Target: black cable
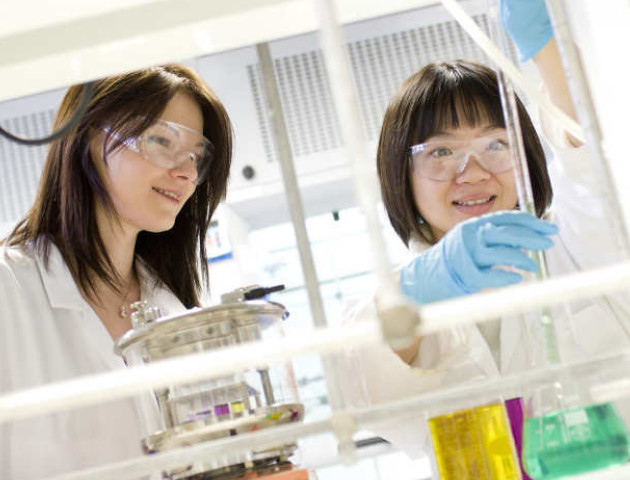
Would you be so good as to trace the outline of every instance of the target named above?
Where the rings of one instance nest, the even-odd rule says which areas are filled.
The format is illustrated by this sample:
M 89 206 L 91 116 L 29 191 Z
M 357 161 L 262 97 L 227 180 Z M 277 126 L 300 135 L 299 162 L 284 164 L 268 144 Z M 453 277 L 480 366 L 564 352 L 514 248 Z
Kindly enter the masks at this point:
M 390 442 L 380 437 L 372 437 L 364 439 L 355 441 L 355 447 L 358 448 L 363 448 L 375 445 L 388 444 L 390 444 Z
M 9 132 L 0 126 L 0 135 L 18 144 L 30 146 L 36 146 L 48 143 L 62 137 L 71 129 L 78 124 L 79 120 L 86 111 L 93 94 L 94 86 L 94 82 L 85 83 L 85 87 L 80 99 L 79 104 L 67 123 L 47 136 L 39 139 L 31 139 L 19 136 Z
M 263 298 L 266 295 L 275 292 L 279 291 L 284 290 L 285 286 L 283 285 L 277 285 L 270 287 L 257 287 L 245 292 L 244 297 L 245 300 L 251 300 Z

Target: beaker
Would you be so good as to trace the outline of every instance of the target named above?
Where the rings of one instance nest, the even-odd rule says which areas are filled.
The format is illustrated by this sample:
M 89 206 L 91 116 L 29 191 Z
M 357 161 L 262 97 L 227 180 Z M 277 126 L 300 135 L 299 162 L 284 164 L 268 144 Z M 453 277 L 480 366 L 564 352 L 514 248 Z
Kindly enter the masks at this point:
M 521 475 L 509 423 L 503 402 L 498 398 L 482 405 L 433 416 L 427 420 L 438 470 L 442 480 L 521 480 Z

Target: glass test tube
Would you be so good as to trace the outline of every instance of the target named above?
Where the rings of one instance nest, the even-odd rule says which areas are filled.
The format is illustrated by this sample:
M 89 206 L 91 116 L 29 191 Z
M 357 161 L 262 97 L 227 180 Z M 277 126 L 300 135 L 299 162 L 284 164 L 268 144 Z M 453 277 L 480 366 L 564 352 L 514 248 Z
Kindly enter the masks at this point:
M 612 404 L 589 405 L 589 399 L 579 393 L 575 379 L 565 378 L 560 382 L 534 391 L 526 401 L 526 417 L 523 427 L 523 440 L 522 459 L 526 472 L 535 480 L 550 480 L 623 463 L 627 461 L 629 454 L 629 443 L 628 432 Z M 514 92 L 503 73 L 498 71 L 498 80 L 505 120 L 515 167 L 516 184 L 521 210 L 535 215 L 535 207 Z M 560 362 L 557 341 L 550 310 L 546 308 L 541 311 L 540 320 L 545 364 L 555 364 Z M 490 23 L 496 41 L 505 53 L 507 45 L 505 35 L 497 20 L 498 2 L 494 0 L 494 7 L 489 10 L 495 14 Z M 548 273 L 543 252 L 534 252 L 533 257 L 540 267 L 537 279 L 545 279 Z M 577 344 L 577 339 L 573 336 L 573 341 Z
M 497 77 L 502 106 L 515 175 L 515 182 L 520 210 L 530 214 L 536 216 L 536 209 L 527 160 L 522 134 L 515 94 L 511 84 L 500 69 L 497 69 Z M 540 312 L 539 324 L 542 331 L 542 337 L 544 352 L 544 362 L 548 364 L 557 364 L 560 360 L 557 343 L 550 308 L 543 308 Z M 504 31 L 498 24 L 498 12 L 499 6 L 497 0 L 489 0 L 490 4 L 489 27 L 494 43 L 499 45 L 503 52 L 507 52 L 507 41 Z M 537 281 L 548 278 L 548 271 L 545 257 L 543 251 L 531 251 L 530 255 L 539 267 L 534 277 Z M 528 331 L 525 327 L 523 331 Z

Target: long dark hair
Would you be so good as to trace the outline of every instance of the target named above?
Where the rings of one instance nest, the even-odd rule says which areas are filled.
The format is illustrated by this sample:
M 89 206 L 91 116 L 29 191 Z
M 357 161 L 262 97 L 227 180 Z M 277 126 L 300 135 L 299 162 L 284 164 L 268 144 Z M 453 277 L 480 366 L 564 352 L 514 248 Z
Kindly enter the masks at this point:
M 48 264 L 51 242 L 58 248 L 75 281 L 90 299 L 96 300 L 95 280 L 100 279 L 116 290 L 121 291 L 122 283 L 111 262 L 98 231 L 95 213 L 96 202 L 100 202 L 108 211 L 113 212 L 113 205 L 90 153 L 90 140 L 106 126 L 120 141 L 137 136 L 158 119 L 168 103 L 177 92 L 187 92 L 199 104 L 203 117 L 203 133 L 211 142 L 214 148 L 210 175 L 196 189 L 177 217 L 173 228 L 162 233 L 139 232 L 135 253 L 155 277 L 172 291 L 187 308 L 198 305 L 202 286 L 209 286 L 209 279 L 205 248 L 205 235 L 214 211 L 225 196 L 232 155 L 232 131 L 230 121 L 223 105 L 196 73 L 180 64 L 168 64 L 105 78 L 96 82 L 94 95 L 86 112 L 76 127 L 63 138 L 51 144 L 41 177 L 39 189 L 33 206 L 5 241 L 10 245 L 26 245 L 33 242 Z M 69 88 L 56 114 L 54 127 L 64 124 L 76 109 L 85 85 L 80 85 Z
M 418 223 L 419 214 L 414 201 L 409 172 L 409 150 L 412 145 L 423 142 L 436 133 L 447 129 L 485 124 L 497 127 L 505 127 L 496 74 L 492 69 L 476 63 L 460 60 L 454 62 L 429 64 L 406 80 L 391 99 L 385 114 L 380 136 L 377 155 L 377 167 L 384 204 L 393 228 L 407 246 L 413 233 L 430 244 L 436 241 L 429 225 Z M 534 127 L 521 101 L 517 98 L 517 106 L 533 190 L 537 215 L 541 217 L 551 203 L 552 189 L 546 166 L 545 155 Z

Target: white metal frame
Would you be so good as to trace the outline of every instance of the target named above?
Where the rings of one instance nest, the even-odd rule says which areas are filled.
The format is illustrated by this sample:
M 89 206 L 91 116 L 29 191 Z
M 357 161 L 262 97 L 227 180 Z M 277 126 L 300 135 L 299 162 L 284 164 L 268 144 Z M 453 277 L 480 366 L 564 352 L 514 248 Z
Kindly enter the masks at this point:
M 397 401 L 368 408 L 334 413 L 330 418 L 299 424 L 293 424 L 244 435 L 140 457 L 117 463 L 54 477 L 48 480 L 130 480 L 157 470 L 164 470 L 184 465 L 200 458 L 245 453 L 252 448 L 260 448 L 284 442 L 292 442 L 304 437 L 332 431 L 338 433 L 358 425 L 368 427 L 375 422 L 388 419 L 421 416 L 426 409 L 435 405 L 457 408 L 463 397 L 468 402 L 479 403 L 507 391 L 515 392 L 527 385 L 542 384 L 571 376 L 592 375 L 603 369 L 617 371 L 617 378 L 613 375 L 607 384 L 603 383 L 594 388 L 592 392 L 594 402 L 608 402 L 619 398 L 620 392 L 630 393 L 629 379 L 621 378 L 630 366 L 630 350 L 628 352 L 590 360 L 586 362 L 526 372 L 422 394 Z M 586 480 L 630 478 L 630 465 L 624 468 L 573 477 Z M 188 360 L 197 359 L 201 357 L 188 357 Z
M 286 361 L 296 356 L 317 353 L 324 354 L 343 350 L 349 345 L 360 346 L 382 341 L 378 326 L 364 323 L 352 326 L 336 327 L 315 330 L 308 337 L 292 336 L 270 341 L 252 343 L 153 363 L 47 385 L 0 396 L 0 423 L 88 405 L 130 396 L 160 387 L 227 375 L 254 365 Z M 456 326 L 470 324 L 506 315 L 512 315 L 538 309 L 542 306 L 559 304 L 624 290 L 630 282 L 630 264 L 623 264 L 536 283 L 509 287 L 500 291 L 486 292 L 453 300 L 431 304 L 419 309 L 422 323 L 416 333 L 421 335 Z M 630 396 L 630 385 L 618 391 L 619 397 Z
M 66 24 L 37 24 L 38 16 L 24 31 L 0 23 L 0 77 L 3 83 L 0 99 L 11 98 L 154 63 L 195 56 L 317 29 L 311 5 L 307 2 L 271 0 L 222 2 L 164 0 L 160 1 L 139 1 L 130 9 L 94 13 L 90 16 L 69 18 Z M 378 325 L 360 325 L 352 327 L 320 329 L 307 338 L 287 338 L 273 342 L 257 343 L 54 384 L 0 396 L 0 423 L 129 396 L 161 386 L 193 381 L 210 377 L 206 365 L 213 365 L 212 375 L 220 376 L 264 361 L 272 363 L 308 353 L 327 353 L 343 349 L 351 343 L 357 346 L 383 341 Z M 522 285 L 422 307 L 418 311 L 421 322 L 414 326 L 412 314 L 408 326 L 420 334 L 524 311 L 627 289 L 630 284 L 630 262 L 620 265 L 549 280 L 540 284 Z M 401 415 L 413 404 L 420 409 L 444 395 L 462 392 L 455 390 L 427 395 L 359 412 L 336 411 L 328 420 L 290 426 L 147 457 L 57 478 L 70 479 L 132 478 L 140 473 L 175 465 L 206 454 L 265 445 L 281 438 L 291 439 L 331 430 L 344 437 L 356 427 L 355 421 L 370 423 L 384 415 Z M 436 1 L 365 2 L 352 0 L 338 3 L 340 22 L 344 23 L 430 4 Z M 345 69 L 331 0 L 320 0 L 320 17 L 324 26 L 324 50 L 335 74 Z M 505 68 L 506 74 L 535 98 L 539 98 L 502 59 L 499 52 L 472 28 L 470 20 L 454 0 L 441 0 L 444 5 L 492 58 Z M 385 305 L 408 307 L 395 292 L 383 248 L 375 247 L 375 254 L 379 259 L 379 277 L 386 293 Z M 202 22 L 180 11 L 170 25 L 144 26 L 140 35 L 130 27 L 139 25 L 159 12 L 178 11 L 183 8 L 204 13 Z M 630 381 L 622 378 L 593 388 L 594 397 L 609 400 L 630 395 Z M 114 32 L 103 33 L 98 42 L 88 37 L 86 27 L 101 22 L 124 18 L 127 33 L 121 37 Z M 347 80 L 335 96 L 338 112 L 347 112 L 348 123 L 355 123 L 357 117 L 350 102 L 344 105 L 345 99 L 352 98 L 352 82 Z M 358 174 L 357 187 L 367 213 L 374 207 L 373 179 Z M 350 131 L 346 143 L 357 163 L 368 156 L 361 151 L 359 133 Z M 471 388 L 502 388 L 515 379 L 506 378 L 490 381 Z M 622 478 L 630 473 L 624 469 L 611 473 L 598 473 L 597 478 Z M 578 138 L 581 133 L 579 128 L 564 117 L 565 126 Z M 379 246 L 380 230 L 369 229 Z M 295 22 L 276 23 L 277 18 L 296 18 Z M 49 46 L 43 56 L 36 48 L 44 43 Z M 551 370 L 530 375 L 553 374 Z M 355 171 L 362 172 L 361 162 Z
M 79 0 L 60 0 L 53 2 L 41 0 L 22 0 L 4 5 L 0 23 L 0 101 L 24 96 L 151 65 L 201 56 L 318 30 L 317 15 L 311 0 L 232 0 L 228 1 L 188 0 L 116 0 L 104 2 L 87 2 Z M 341 23 L 349 23 L 433 4 L 438 0 L 400 0 L 376 1 L 344 0 L 338 3 Z

